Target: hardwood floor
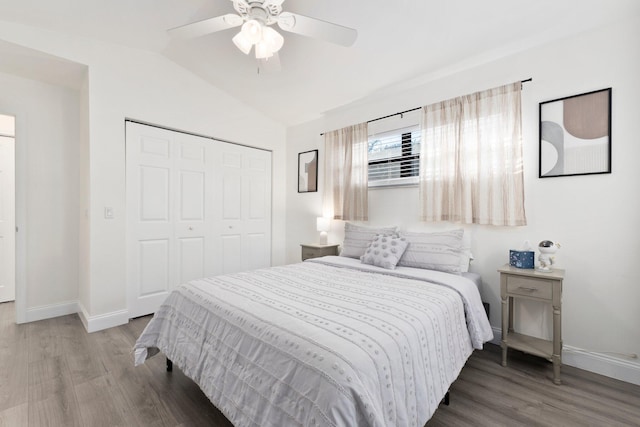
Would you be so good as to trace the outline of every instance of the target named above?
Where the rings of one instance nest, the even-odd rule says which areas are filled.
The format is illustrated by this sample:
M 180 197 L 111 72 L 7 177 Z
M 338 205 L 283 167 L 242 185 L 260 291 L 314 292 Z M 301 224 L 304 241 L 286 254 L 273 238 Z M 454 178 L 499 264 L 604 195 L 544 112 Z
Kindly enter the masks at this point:
M 134 368 L 131 348 L 151 317 L 145 317 L 133 320 L 126 325 L 90 334 L 86 333 L 77 315 L 72 315 L 16 326 L 14 303 L 0 304 L 0 426 L 15 427 L 66 426 L 204 426 L 225 427 L 231 425 L 207 399 L 196 385 L 176 368 L 170 373 L 165 372 L 165 359 L 160 355 L 152 358 L 143 365 Z M 563 367 L 561 386 L 551 383 L 552 370 L 550 362 L 516 352 L 510 353 L 509 367 L 500 367 L 499 347 L 488 345 L 486 350 L 475 352 L 452 387 L 450 406 L 441 406 L 426 426 L 640 426 L 640 387 L 569 367 Z

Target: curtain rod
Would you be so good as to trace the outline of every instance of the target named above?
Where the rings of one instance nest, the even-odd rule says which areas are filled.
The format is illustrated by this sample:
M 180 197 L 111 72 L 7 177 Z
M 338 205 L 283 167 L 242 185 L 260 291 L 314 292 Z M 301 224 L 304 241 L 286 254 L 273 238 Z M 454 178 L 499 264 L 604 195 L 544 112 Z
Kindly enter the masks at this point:
M 375 118 L 367 121 L 367 123 L 369 123 L 393 117 L 399 115 L 401 116 L 406 113 L 415 111 L 420 109 L 423 107 L 417 107 L 415 108 L 414 108 L 399 112 L 381 117 Z M 532 81 L 532 78 L 527 78 L 529 79 L 521 80 L 521 84 Z M 324 136 L 324 133 L 321 133 L 320 136 Z
M 417 107 L 411 109 L 381 117 L 380 117 L 367 121 L 367 123 L 370 123 L 376 121 L 385 119 L 399 115 L 401 116 L 406 113 L 418 110 L 422 108 L 423 107 Z

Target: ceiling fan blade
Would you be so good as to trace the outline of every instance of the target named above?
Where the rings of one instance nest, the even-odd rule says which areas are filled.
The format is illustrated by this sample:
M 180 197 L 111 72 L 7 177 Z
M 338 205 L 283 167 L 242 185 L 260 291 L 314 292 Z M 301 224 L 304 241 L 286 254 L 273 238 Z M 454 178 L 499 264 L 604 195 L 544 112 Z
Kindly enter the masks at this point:
M 200 37 L 212 33 L 240 26 L 243 22 L 242 17 L 234 14 L 228 14 L 177 27 L 167 31 L 172 37 L 177 38 L 184 39 Z
M 324 40 L 336 44 L 348 47 L 354 43 L 357 37 L 357 30 L 347 27 L 298 14 L 287 12 L 282 12 L 278 17 L 278 25 L 282 30 Z
M 270 58 L 264 59 L 257 59 L 258 65 L 258 74 L 276 73 L 281 71 L 281 65 L 279 56 L 276 51 Z

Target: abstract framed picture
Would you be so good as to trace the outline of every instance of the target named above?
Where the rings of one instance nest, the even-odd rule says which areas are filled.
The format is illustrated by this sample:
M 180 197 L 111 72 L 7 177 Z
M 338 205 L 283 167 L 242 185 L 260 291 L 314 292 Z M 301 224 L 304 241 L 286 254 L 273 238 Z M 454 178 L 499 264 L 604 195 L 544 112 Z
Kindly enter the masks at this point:
M 608 88 L 540 103 L 539 108 L 539 178 L 611 173 L 611 103 L 612 89 Z
M 305 152 L 299 153 L 298 158 L 298 193 L 317 192 L 318 166 L 318 149 Z

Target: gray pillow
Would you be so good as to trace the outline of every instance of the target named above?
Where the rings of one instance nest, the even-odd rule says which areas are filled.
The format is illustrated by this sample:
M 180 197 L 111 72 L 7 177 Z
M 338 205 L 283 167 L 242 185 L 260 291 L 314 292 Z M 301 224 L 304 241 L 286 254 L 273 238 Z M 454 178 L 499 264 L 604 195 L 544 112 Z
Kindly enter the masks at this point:
M 360 258 L 362 263 L 376 266 L 388 269 L 395 269 L 398 262 L 407 248 L 408 242 L 403 238 L 394 236 L 382 235 L 377 235 L 370 243 L 365 252 Z
M 355 258 L 360 258 L 364 253 L 369 244 L 377 234 L 394 235 L 396 232 L 397 227 L 373 227 L 356 225 L 348 222 L 345 225 L 345 235 L 340 256 Z
M 460 274 L 461 270 L 461 258 L 463 251 L 463 238 L 464 230 L 461 229 L 444 232 L 425 233 L 417 232 L 404 232 L 400 233 L 400 237 L 404 237 L 409 244 L 407 249 L 400 260 L 398 265 L 403 266 L 441 271 L 456 274 Z

